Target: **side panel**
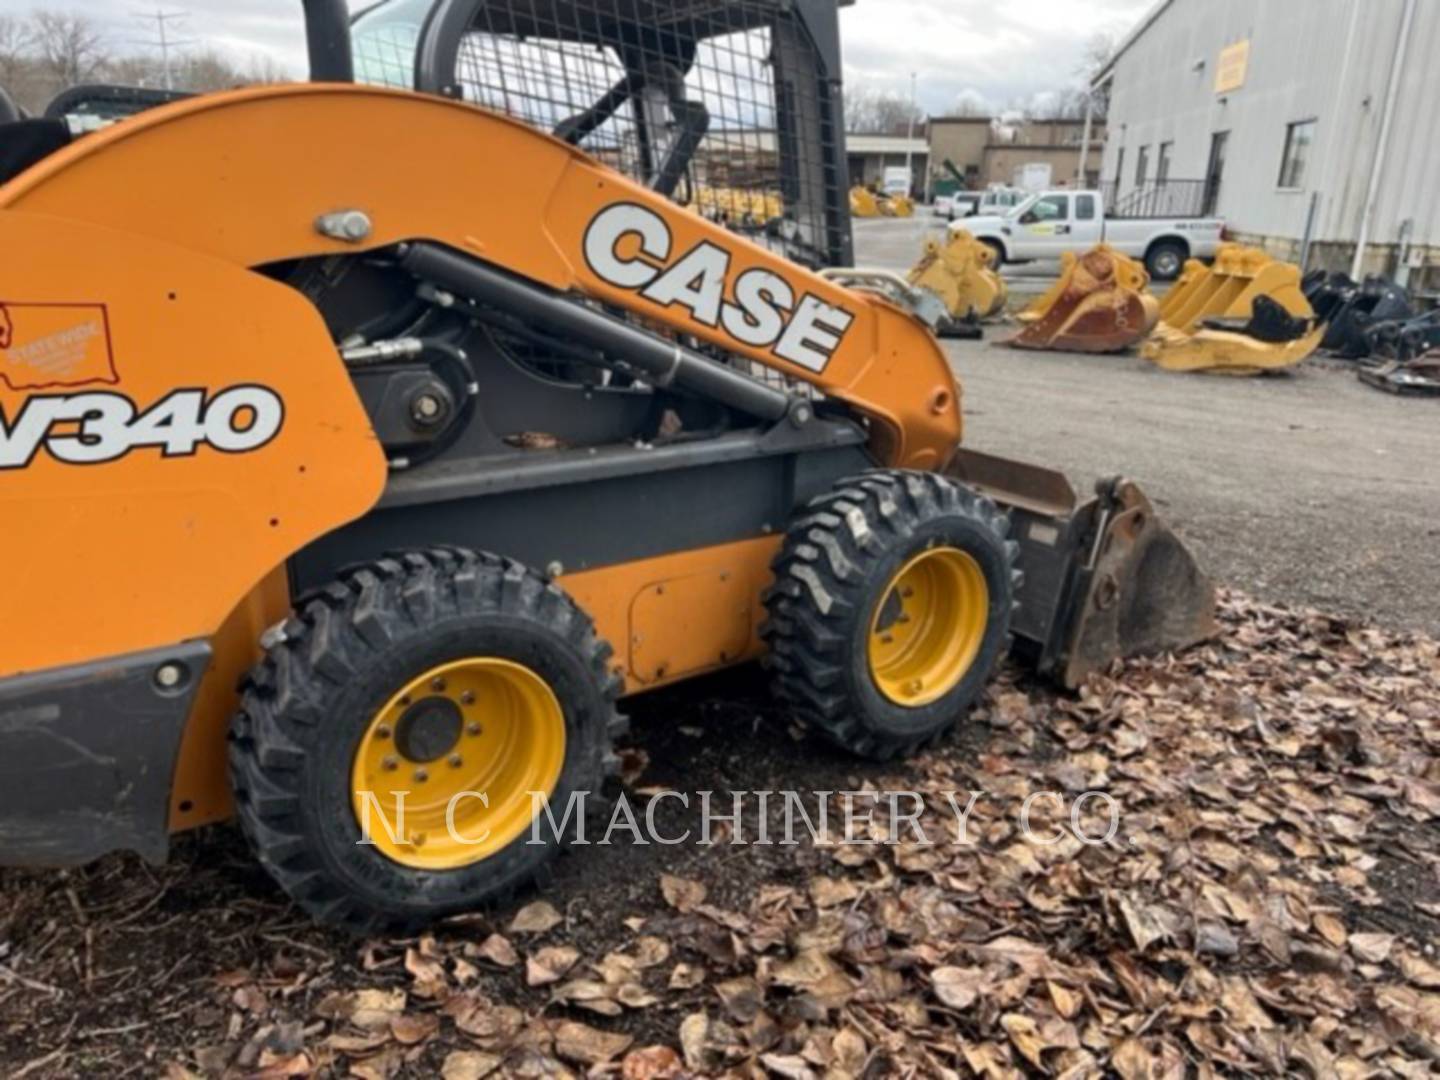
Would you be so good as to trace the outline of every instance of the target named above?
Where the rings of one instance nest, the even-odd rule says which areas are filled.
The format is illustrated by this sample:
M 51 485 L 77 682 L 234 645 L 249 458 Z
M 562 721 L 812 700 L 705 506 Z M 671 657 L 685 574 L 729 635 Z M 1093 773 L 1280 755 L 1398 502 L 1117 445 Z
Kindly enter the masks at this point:
M 41 215 L 0 212 L 0 501 L 0 564 L 9 570 L 0 598 L 0 677 L 209 638 L 265 575 L 316 537 L 363 513 L 378 500 L 386 477 L 384 458 L 319 316 L 298 294 L 226 262 L 141 236 Z
M 0 189 L 0 204 L 32 212 L 54 213 L 168 238 L 249 267 L 293 257 L 357 250 L 355 245 L 320 236 L 313 227 L 318 216 L 341 209 L 362 210 L 374 225 L 361 246 L 376 248 L 419 237 L 437 240 L 558 290 L 583 292 L 751 358 L 853 403 L 875 421 L 874 445 L 887 464 L 938 469 L 961 435 L 959 392 L 942 351 L 923 324 L 882 299 L 833 284 L 663 198 L 576 150 L 505 117 L 445 99 L 365 87 L 281 86 L 210 96 L 156 109 L 81 140 Z M 779 318 L 754 321 L 716 316 L 716 303 L 755 310 L 768 291 Z M 745 274 L 752 273 L 749 305 L 736 289 Z M 607 226 L 591 232 L 604 213 L 626 207 Z M 687 289 L 704 272 L 718 288 Z

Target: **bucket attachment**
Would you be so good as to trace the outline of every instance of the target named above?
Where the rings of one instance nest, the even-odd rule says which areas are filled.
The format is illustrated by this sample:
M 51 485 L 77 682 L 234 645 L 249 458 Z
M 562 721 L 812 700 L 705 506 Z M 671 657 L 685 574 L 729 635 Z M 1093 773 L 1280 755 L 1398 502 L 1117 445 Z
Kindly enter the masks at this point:
M 941 336 L 978 336 L 978 322 L 1004 312 L 1009 291 L 1003 279 L 993 268 L 996 258 L 993 248 L 977 241 L 965 230 L 957 230 L 943 247 L 936 241 L 927 241 L 924 252 L 906 278 L 912 286 L 927 289 L 940 298 L 949 314 L 937 330 Z
M 1050 470 L 960 448 L 946 467 L 946 474 L 988 496 L 1009 512 L 1024 580 L 1014 620 L 1015 651 L 1045 675 L 1072 689 L 1119 658 L 1183 649 L 1215 636 L 1215 589 L 1181 541 L 1160 522 L 1150 502 L 1135 484 L 1120 478 L 1099 483 L 1096 497 L 1081 504 L 1065 476 Z
M 1202 371 L 1220 374 L 1249 375 L 1288 368 L 1303 361 L 1318 349 L 1325 331 L 1314 320 L 1294 317 L 1265 295 L 1254 300 L 1254 313 L 1249 320 L 1214 319 L 1206 321 L 1195 334 L 1182 333 L 1162 323 L 1144 347 L 1141 355 L 1163 369 L 1178 372 Z
M 849 195 L 851 215 L 856 218 L 874 218 L 882 216 L 879 201 L 874 193 L 862 186 L 851 187 Z
M 1277 261 L 1263 251 L 1234 244 L 1221 245 L 1212 267 L 1193 259 L 1188 261 L 1180 278 L 1161 302 L 1160 317 L 1165 324 L 1184 333 L 1193 333 L 1204 320 L 1216 318 L 1250 319 L 1255 296 L 1267 296 L 1292 315 L 1313 319 L 1314 312 L 1304 294 L 1299 268 L 1293 264 Z
M 1211 268 L 1195 260 L 1188 261 L 1183 275 L 1161 304 L 1161 322 L 1142 350 L 1142 356 L 1165 370 L 1180 372 L 1201 371 L 1249 376 L 1294 366 L 1316 352 L 1324 335 L 1304 290 L 1299 267 L 1275 260 L 1261 250 L 1230 244 L 1222 246 Z
M 849 195 L 851 215 L 857 218 L 891 217 L 908 218 L 914 216 L 914 202 L 905 195 L 889 195 L 871 190 L 860 185 L 851 188 Z
M 1103 244 L 1077 256 L 1069 251 L 1063 255 L 1061 276 L 1051 288 L 1019 315 L 1023 330 L 1003 344 L 1018 348 L 1094 353 L 1119 352 L 1137 343 L 1149 333 L 1159 318 L 1159 304 L 1148 292 L 1149 276 L 1139 263 Z
M 750 226 L 763 225 L 783 216 L 783 204 L 778 196 L 767 191 L 705 185 L 696 185 L 689 206 L 710 220 L 728 224 L 738 224 Z
M 909 218 L 914 216 L 914 202 L 906 195 L 892 195 L 890 196 L 883 196 L 880 204 L 881 212 L 884 216 L 900 218 Z

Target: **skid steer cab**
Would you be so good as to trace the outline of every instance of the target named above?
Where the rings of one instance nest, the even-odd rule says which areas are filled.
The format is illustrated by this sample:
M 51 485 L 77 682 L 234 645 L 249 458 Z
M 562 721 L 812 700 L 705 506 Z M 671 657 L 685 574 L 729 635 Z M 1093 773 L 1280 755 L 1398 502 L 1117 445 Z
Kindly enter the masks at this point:
M 0 857 L 8 864 L 65 866 L 124 849 L 162 860 L 172 833 L 235 817 L 276 882 L 318 919 L 357 931 L 413 925 L 509 897 L 532 881 L 557 845 L 529 843 L 538 793 L 556 807 L 605 783 L 628 696 L 760 659 L 780 698 L 834 743 L 871 758 L 908 754 L 961 723 L 1007 649 L 1070 686 L 1125 652 L 1184 646 L 1209 632 L 1211 590 L 1135 486 L 1117 480 L 1081 501 L 1059 474 L 961 449 L 961 391 L 934 336 L 897 293 L 831 270 L 851 263 L 836 8 L 762 0 L 704 5 L 387 0 L 347 26 L 341 3 L 307 4 L 313 82 L 166 101 L 84 134 L 17 119 L 23 162 L 0 190 L 0 555 L 13 570 L 0 605 Z M 91 89 L 68 97 L 98 114 L 125 95 Z

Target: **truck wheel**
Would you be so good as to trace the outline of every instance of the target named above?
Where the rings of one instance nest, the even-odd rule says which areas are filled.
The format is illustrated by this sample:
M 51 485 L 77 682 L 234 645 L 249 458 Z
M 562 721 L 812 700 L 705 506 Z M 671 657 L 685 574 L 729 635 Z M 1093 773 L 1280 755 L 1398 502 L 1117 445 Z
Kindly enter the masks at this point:
M 769 618 L 764 629 L 775 691 L 836 744 L 860 756 L 884 760 L 909 753 L 934 740 L 964 718 L 1006 648 L 1020 575 L 1015 565 L 1019 546 L 1008 539 L 1008 519 L 991 501 L 937 474 L 880 470 L 844 482 L 809 505 L 790 530 L 774 567 L 776 580 L 766 599 Z
M 1185 245 L 1177 241 L 1162 241 L 1153 245 L 1146 254 L 1145 262 L 1146 268 L 1152 279 L 1159 281 L 1172 281 L 1180 276 L 1189 253 Z
M 998 270 L 1007 264 L 1006 252 L 1002 244 L 997 241 L 989 239 L 980 241 L 994 253 L 993 269 Z
M 606 670 L 610 647 L 597 639 L 590 620 L 563 592 L 517 562 L 465 551 L 441 550 L 402 554 L 346 573 L 287 620 L 242 688 L 241 708 L 231 728 L 230 764 L 239 820 L 261 863 L 300 906 L 325 923 L 359 933 L 388 928 L 410 929 L 449 914 L 503 901 L 534 880 L 562 844 L 551 834 L 532 845 L 533 791 L 547 794 L 555 821 L 562 821 L 572 795 L 599 791 L 613 738 L 624 730 L 614 706 L 619 681 Z

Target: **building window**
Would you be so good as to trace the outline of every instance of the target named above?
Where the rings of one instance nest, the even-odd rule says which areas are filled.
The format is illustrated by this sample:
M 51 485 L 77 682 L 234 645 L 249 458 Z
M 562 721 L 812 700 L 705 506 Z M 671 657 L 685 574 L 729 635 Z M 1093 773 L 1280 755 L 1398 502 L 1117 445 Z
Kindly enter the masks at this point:
M 1080 221 L 1093 221 L 1096 217 L 1095 196 L 1087 194 L 1076 195 L 1076 219 Z
M 1141 146 L 1138 151 L 1137 165 L 1136 169 L 1135 182 L 1137 188 L 1142 187 L 1146 184 L 1148 176 L 1148 164 L 1149 146 Z
M 1316 121 L 1312 119 L 1288 125 L 1279 181 L 1279 186 L 1283 189 L 1298 189 L 1304 187 L 1306 170 L 1315 133 Z
M 1164 184 L 1169 178 L 1172 154 L 1174 142 L 1165 142 L 1160 145 L 1157 167 L 1157 183 Z
M 1123 180 L 1125 156 L 1125 147 L 1121 146 L 1118 151 L 1115 175 L 1115 180 L 1116 194 Z

